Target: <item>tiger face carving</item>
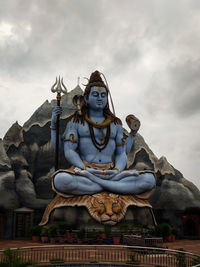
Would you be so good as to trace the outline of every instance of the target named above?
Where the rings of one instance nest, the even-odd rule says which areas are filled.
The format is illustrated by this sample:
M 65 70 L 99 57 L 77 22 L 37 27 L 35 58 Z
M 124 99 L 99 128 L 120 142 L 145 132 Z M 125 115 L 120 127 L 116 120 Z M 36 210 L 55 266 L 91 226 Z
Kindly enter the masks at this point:
M 150 203 L 144 199 L 139 199 L 132 195 L 120 195 L 114 194 L 107 192 L 103 192 L 96 194 L 92 195 L 74 196 L 70 196 L 56 195 L 56 196 L 47 207 L 44 214 L 40 225 L 44 225 L 48 222 L 50 214 L 55 208 L 70 206 L 72 207 L 79 206 L 77 207 L 84 206 L 87 208 L 89 213 L 94 219 L 103 224 L 109 224 L 114 225 L 119 222 L 123 219 L 126 213 L 127 208 L 132 205 L 140 207 L 151 207 Z
M 126 212 L 126 207 L 125 203 L 122 198 L 121 198 L 117 195 L 110 193 L 103 192 L 103 193 L 93 195 L 90 197 L 90 201 L 87 202 L 87 207 L 89 212 L 92 217 L 101 223 L 114 225 L 120 221 L 124 216 Z

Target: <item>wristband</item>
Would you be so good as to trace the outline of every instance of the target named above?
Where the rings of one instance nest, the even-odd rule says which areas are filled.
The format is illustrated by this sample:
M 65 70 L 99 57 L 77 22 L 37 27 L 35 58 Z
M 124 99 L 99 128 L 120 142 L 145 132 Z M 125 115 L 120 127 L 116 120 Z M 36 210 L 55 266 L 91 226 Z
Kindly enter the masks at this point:
M 112 170 L 117 170 L 118 172 L 119 175 L 120 173 L 120 169 L 119 168 L 115 168 Z
M 135 133 L 130 132 L 130 135 L 134 137 L 136 136 L 137 132 Z

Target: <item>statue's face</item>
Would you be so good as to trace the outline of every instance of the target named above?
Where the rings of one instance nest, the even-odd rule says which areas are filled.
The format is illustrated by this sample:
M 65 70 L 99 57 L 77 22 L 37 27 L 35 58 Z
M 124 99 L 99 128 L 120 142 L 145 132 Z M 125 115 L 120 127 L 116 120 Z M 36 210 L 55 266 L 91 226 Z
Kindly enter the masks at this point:
M 104 109 L 106 105 L 108 100 L 107 93 L 106 89 L 103 87 L 93 86 L 95 87 L 91 87 L 90 92 L 86 101 L 88 103 L 89 107 L 96 110 L 100 109 Z

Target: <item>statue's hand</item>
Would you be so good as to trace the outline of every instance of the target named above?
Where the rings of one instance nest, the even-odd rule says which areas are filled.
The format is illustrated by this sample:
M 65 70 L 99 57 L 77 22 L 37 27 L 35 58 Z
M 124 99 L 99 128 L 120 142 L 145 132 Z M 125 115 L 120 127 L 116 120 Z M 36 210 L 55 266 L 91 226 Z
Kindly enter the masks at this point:
M 76 174 L 87 177 L 88 178 L 95 181 L 95 177 L 97 177 L 101 178 L 105 180 L 110 180 L 110 179 L 118 174 L 118 171 L 116 170 L 101 170 L 90 168 L 87 167 L 86 170 L 82 170 L 82 169 L 76 167 L 75 170 L 74 168 L 75 174 Z
M 127 173 L 134 176 L 139 176 L 139 172 L 137 170 L 133 169 L 134 170 L 127 170 Z
M 117 174 L 118 176 L 118 170 L 114 169 L 110 170 L 107 170 L 107 172 L 106 170 L 107 174 L 111 175 L 108 177 L 112 178 L 116 176 Z
M 124 179 L 122 178 L 127 178 L 129 176 L 139 176 L 139 172 L 135 170 L 126 170 L 122 172 L 123 173 L 117 174 L 117 175 L 113 177 L 112 181 L 118 181 Z
M 61 115 L 62 113 L 62 107 L 58 106 L 56 106 L 53 110 L 51 120 L 51 126 L 55 127 L 58 115 Z
M 74 170 L 75 174 L 76 174 L 87 177 L 91 174 L 86 170 L 81 169 L 77 167 L 75 167 Z
M 102 170 L 90 168 L 87 167 L 86 169 L 89 173 L 93 173 L 92 174 L 101 178 L 105 180 L 109 180 L 113 177 L 112 173 L 113 175 L 113 170 Z

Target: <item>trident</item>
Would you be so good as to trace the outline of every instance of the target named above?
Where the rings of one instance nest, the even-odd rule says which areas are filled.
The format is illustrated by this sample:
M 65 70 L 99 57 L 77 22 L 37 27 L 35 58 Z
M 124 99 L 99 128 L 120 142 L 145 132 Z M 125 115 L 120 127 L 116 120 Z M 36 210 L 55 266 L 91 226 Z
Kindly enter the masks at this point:
M 61 94 L 62 93 L 66 94 L 67 93 L 67 89 L 64 84 L 63 82 L 63 78 L 61 79 L 60 80 L 60 75 L 59 78 L 56 77 L 56 81 L 55 82 L 51 88 L 51 90 L 53 93 L 57 92 L 57 97 L 56 95 L 57 102 L 57 106 L 60 106 Z M 59 125 L 60 115 L 57 116 L 56 125 L 56 142 L 55 159 L 55 171 L 58 170 L 59 152 Z

